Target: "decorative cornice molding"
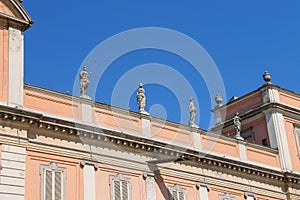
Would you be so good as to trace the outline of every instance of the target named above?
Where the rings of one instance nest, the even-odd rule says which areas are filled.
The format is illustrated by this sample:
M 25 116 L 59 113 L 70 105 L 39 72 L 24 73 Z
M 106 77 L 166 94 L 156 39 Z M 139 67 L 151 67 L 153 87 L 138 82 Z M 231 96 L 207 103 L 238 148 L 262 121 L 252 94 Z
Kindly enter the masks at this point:
M 3 124 L 11 127 L 18 124 L 27 127 L 41 129 L 62 134 L 68 134 L 93 140 L 106 143 L 106 146 L 122 146 L 130 151 L 137 151 L 147 153 L 151 153 L 153 156 L 169 158 L 175 158 L 169 162 L 176 162 L 191 165 L 205 165 L 208 167 L 215 167 L 233 171 L 262 177 L 282 181 L 286 181 L 296 183 L 300 183 L 300 176 L 292 173 L 290 173 L 288 178 L 281 172 L 270 169 L 269 168 L 254 166 L 227 158 L 223 158 L 210 154 L 202 153 L 186 147 L 186 148 L 153 140 L 148 138 L 144 138 L 137 136 L 125 134 L 123 131 L 106 130 L 101 128 L 97 128 L 82 124 L 78 124 L 74 122 L 59 120 L 48 117 L 44 117 L 43 115 L 14 108 L 4 106 L 0 106 L 0 120 Z M 13 123 L 4 123 L 6 122 L 15 122 Z
M 256 115 L 266 112 L 272 111 L 276 111 L 281 112 L 287 114 L 295 114 L 299 116 L 300 116 L 300 109 L 286 105 L 281 103 L 272 102 L 270 103 L 263 104 L 246 112 L 242 113 L 238 113 L 240 114 L 240 118 L 243 120 L 253 117 Z M 215 132 L 219 130 L 233 125 L 233 120 L 230 118 L 226 120 L 221 124 L 216 126 L 211 129 L 212 132 Z

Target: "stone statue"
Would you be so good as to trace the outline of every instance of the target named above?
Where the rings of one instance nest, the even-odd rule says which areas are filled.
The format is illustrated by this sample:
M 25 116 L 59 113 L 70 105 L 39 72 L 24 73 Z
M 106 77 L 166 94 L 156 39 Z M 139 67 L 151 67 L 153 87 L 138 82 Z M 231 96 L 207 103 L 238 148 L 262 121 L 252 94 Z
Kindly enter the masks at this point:
M 235 138 L 240 140 L 244 140 L 241 136 L 241 120 L 239 116 L 239 114 L 237 111 L 233 119 L 233 120 L 235 131 Z
M 194 121 L 195 121 L 196 111 L 197 110 L 196 106 L 195 106 L 192 98 L 190 98 L 189 108 L 190 112 L 190 115 L 189 126 L 196 127 L 197 127 L 197 126 Z
M 81 71 L 79 75 L 80 81 L 80 91 L 81 97 L 90 98 L 87 95 L 87 89 L 88 87 L 90 82 L 89 79 L 90 78 L 92 74 L 91 72 L 89 73 L 85 70 L 87 70 L 87 67 L 85 66 L 83 66 L 83 70 Z
M 139 107 L 139 112 L 144 113 L 146 113 L 145 108 L 146 104 L 146 100 L 145 91 L 143 88 L 142 82 L 141 84 L 140 82 L 139 87 L 137 93 L 137 103 Z

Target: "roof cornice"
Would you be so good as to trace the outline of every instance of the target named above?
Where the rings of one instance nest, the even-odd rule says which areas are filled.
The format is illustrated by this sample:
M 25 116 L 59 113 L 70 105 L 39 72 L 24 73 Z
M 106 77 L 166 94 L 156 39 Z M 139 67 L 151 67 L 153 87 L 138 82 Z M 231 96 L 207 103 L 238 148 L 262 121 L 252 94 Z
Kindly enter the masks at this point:
M 175 145 L 135 135 L 125 133 L 121 131 L 111 130 L 63 120 L 49 117 L 39 114 L 21 109 L 13 108 L 4 106 L 0 106 L 0 122 L 5 125 L 27 128 L 42 129 L 39 133 L 45 131 L 62 134 L 85 138 L 85 141 L 91 141 L 91 143 L 104 144 L 112 148 L 116 147 L 120 148 L 120 147 L 128 149 L 130 151 L 136 152 L 137 151 L 141 153 L 155 155 L 160 159 L 162 158 L 171 159 L 171 161 L 194 166 L 200 165 L 208 167 L 216 167 L 248 174 L 280 181 L 288 181 L 292 183 L 300 183 L 300 176 L 296 174 L 290 173 L 287 179 L 285 173 L 266 167 L 253 166 L 254 165 L 236 160 L 207 153 L 200 152 L 193 149 Z
M 27 11 L 25 9 L 18 0 L 2 0 L 2 1 L 14 15 L 15 16 L 11 16 L 3 13 L 0 13 L 0 24 L 3 26 L 8 27 L 12 27 L 22 30 L 20 31 L 24 31 L 30 27 L 34 23 Z

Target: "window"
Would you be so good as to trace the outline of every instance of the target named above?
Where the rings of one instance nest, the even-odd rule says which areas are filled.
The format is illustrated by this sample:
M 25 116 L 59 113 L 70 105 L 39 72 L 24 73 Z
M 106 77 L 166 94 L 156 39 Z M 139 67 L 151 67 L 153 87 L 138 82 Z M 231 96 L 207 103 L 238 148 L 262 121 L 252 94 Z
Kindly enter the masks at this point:
M 110 178 L 111 192 L 112 200 L 130 200 L 131 198 L 131 180 L 129 179 L 124 178 L 122 174 L 118 174 L 117 176 L 111 176 Z
M 186 190 L 181 188 L 179 185 L 174 185 L 176 186 L 169 187 L 170 195 L 170 200 L 186 200 Z
M 57 164 L 52 162 L 50 165 L 41 165 L 40 167 L 41 187 L 41 200 L 66 200 L 66 195 L 65 191 L 66 185 L 66 170 L 67 169 L 58 167 Z
M 300 157 L 300 127 L 296 127 L 295 126 L 294 131 L 295 136 L 298 149 L 298 157 Z
M 220 195 L 219 196 L 219 200 L 235 200 L 235 198 L 230 196 L 227 192 L 226 194 Z
M 241 137 L 245 138 L 244 139 L 244 141 L 251 143 L 255 143 L 255 135 L 252 129 L 252 127 L 251 127 L 249 128 L 248 128 L 242 131 L 241 133 Z
M 265 138 L 261 140 L 262 145 L 264 146 L 268 146 L 267 139 Z

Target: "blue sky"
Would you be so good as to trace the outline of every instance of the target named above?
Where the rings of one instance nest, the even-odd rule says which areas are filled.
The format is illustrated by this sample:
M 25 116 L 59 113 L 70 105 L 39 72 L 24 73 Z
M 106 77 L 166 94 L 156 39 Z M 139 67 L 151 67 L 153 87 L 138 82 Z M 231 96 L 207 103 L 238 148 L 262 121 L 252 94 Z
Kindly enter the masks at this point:
M 240 96 L 260 87 L 263 83 L 262 75 L 265 70 L 271 71 L 273 83 L 296 92 L 300 92 L 299 76 L 300 56 L 300 2 L 295 0 L 287 1 L 272 0 L 256 1 L 242 1 L 238 0 L 218 1 L 214 0 L 206 1 L 201 0 L 184 2 L 178 1 L 73 1 L 66 0 L 37 1 L 24 0 L 23 4 L 35 22 L 31 28 L 25 32 L 25 83 L 63 92 L 73 93 L 73 87 L 77 80 L 77 73 L 89 54 L 98 44 L 115 35 L 131 29 L 147 27 L 158 27 L 173 30 L 183 34 L 199 43 L 206 51 L 214 62 L 222 78 L 225 88 L 227 100 L 234 96 Z M 114 96 L 113 92 L 116 87 L 121 91 L 123 85 L 118 81 L 136 67 L 151 63 L 161 64 L 175 70 L 186 79 L 195 92 L 195 97 L 198 109 L 197 122 L 201 128 L 205 129 L 209 127 L 211 115 L 210 110 L 213 106 L 207 83 L 204 79 L 202 74 L 197 72 L 190 63 L 173 53 L 156 49 L 140 49 L 121 56 L 108 66 L 105 72 L 96 83 L 97 87 L 93 98 L 99 101 L 137 111 L 135 100 L 135 92 L 132 88 L 126 92 L 131 95 L 120 102 L 113 100 L 117 98 L 122 99 L 120 95 Z M 156 81 L 145 85 L 147 97 L 147 110 L 154 116 L 166 118 L 173 121 L 187 123 L 188 119 L 188 112 L 181 112 L 188 109 L 188 99 L 183 102 L 177 96 L 192 96 L 193 93 L 179 94 L 167 85 Z M 88 65 L 88 71 L 100 69 L 101 58 L 106 58 L 105 53 L 97 56 L 97 60 L 93 67 Z M 167 75 L 161 72 L 146 78 L 163 78 Z M 136 77 L 137 81 L 143 82 L 147 81 Z M 174 83 L 182 83 L 176 79 Z M 116 43 L 115 48 L 119 48 Z

